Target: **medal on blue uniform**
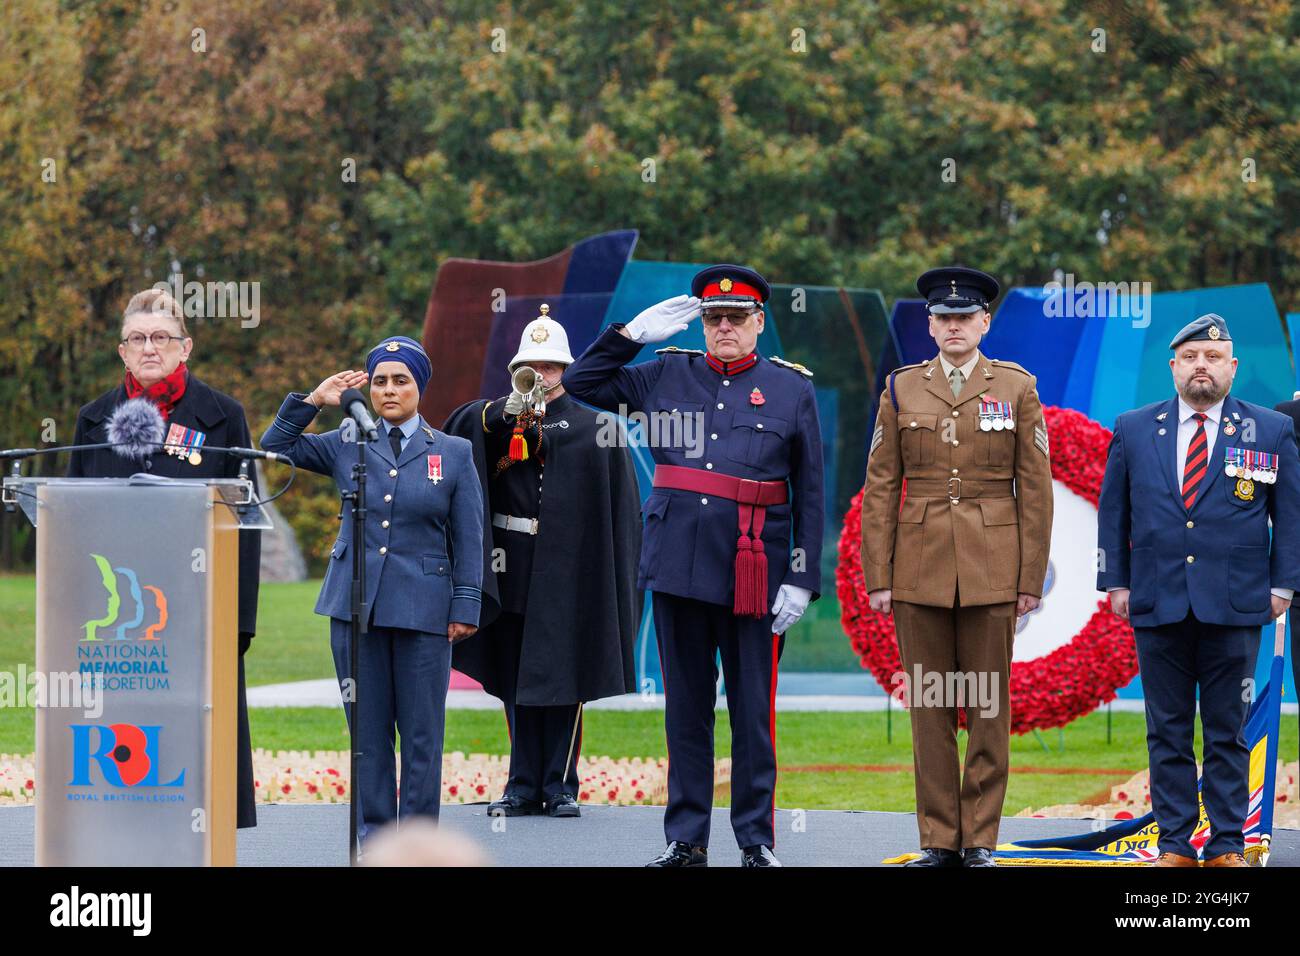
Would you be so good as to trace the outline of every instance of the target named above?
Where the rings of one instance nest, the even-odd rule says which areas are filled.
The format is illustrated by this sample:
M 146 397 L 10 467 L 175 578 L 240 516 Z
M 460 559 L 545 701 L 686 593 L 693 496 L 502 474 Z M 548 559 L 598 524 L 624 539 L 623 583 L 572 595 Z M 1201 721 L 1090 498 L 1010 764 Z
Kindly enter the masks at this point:
M 1229 447 L 1225 449 L 1225 458 L 1224 471 L 1227 477 L 1232 478 L 1244 477 L 1243 451 L 1240 449 Z
M 1234 435 L 1236 431 L 1234 424 L 1230 421 L 1224 421 L 1222 429 L 1224 434 L 1230 436 Z
M 443 479 L 442 463 L 440 454 L 431 454 L 427 456 L 428 464 L 428 479 L 436 485 L 439 482 Z

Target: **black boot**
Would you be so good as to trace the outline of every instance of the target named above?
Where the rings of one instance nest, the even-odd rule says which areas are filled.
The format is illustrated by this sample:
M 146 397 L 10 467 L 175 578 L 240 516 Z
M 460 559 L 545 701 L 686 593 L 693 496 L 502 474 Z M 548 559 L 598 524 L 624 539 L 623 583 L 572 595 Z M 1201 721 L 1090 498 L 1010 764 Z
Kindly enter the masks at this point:
M 507 793 L 500 799 L 488 804 L 488 815 L 493 816 L 504 816 L 509 817 L 541 814 L 543 808 L 542 803 L 535 801 L 528 801 L 516 795 Z
M 646 867 L 706 867 L 708 863 L 707 848 L 677 841 L 672 841 L 661 855 L 648 863 Z
M 781 867 L 782 865 L 774 855 L 769 847 L 762 845 L 757 845 L 742 849 L 742 867 Z
M 923 848 L 921 858 L 909 862 L 904 866 L 911 867 L 959 867 L 963 865 L 962 855 L 958 851 L 942 848 Z

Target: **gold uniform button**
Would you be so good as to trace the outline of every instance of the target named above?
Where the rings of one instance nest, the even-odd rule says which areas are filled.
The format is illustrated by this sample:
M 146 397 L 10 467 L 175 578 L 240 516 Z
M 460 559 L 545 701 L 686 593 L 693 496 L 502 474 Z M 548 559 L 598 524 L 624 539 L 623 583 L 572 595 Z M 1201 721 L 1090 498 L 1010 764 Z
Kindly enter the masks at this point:
M 392 494 L 386 494 L 384 497 L 384 501 L 387 502 L 391 502 L 392 498 Z
M 389 476 L 392 477 L 396 477 L 398 473 L 396 469 L 390 469 L 389 472 Z
M 958 439 L 953 439 L 952 444 L 955 447 L 959 445 L 960 443 Z
M 387 550 L 386 546 L 381 546 L 380 550 L 379 548 L 379 553 L 382 555 L 386 554 Z
M 959 470 L 955 468 L 953 469 L 952 470 L 952 475 L 956 476 L 957 475 L 959 474 Z
M 1190 520 L 1186 522 L 1186 526 L 1189 530 L 1190 529 L 1194 528 L 1194 522 Z
M 917 427 L 917 423 L 914 419 L 912 422 L 911 420 L 909 427 L 911 428 L 915 428 Z
M 952 412 L 953 417 L 959 417 L 960 413 L 959 411 L 954 409 Z
M 1195 560 L 1195 555 L 1188 555 L 1186 559 L 1187 564 L 1193 564 Z

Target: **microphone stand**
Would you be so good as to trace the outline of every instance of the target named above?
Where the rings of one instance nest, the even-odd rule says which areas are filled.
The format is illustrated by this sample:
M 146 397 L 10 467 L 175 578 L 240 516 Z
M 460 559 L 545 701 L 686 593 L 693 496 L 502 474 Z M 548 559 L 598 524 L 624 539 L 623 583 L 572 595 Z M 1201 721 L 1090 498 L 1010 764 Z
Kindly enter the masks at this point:
M 341 498 L 352 503 L 352 577 L 350 601 L 350 618 L 349 673 L 351 677 L 350 728 L 351 736 L 349 822 L 349 865 L 356 865 L 358 858 L 358 796 L 359 792 L 358 761 L 363 754 L 358 748 L 359 734 L 358 724 L 359 714 L 357 703 L 359 696 L 359 642 L 366 628 L 364 546 L 365 542 L 366 500 L 366 450 L 367 442 L 365 431 L 358 426 L 356 439 L 357 459 L 351 470 L 355 490 L 343 493 Z

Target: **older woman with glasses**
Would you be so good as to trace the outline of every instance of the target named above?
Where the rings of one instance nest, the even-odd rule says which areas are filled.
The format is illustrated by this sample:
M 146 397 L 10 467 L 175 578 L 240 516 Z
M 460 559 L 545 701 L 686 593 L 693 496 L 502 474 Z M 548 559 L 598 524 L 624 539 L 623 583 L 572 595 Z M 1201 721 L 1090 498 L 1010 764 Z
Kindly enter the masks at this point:
M 179 304 L 164 290 L 150 289 L 132 296 L 125 310 L 117 349 L 124 366 L 123 381 L 79 410 L 74 444 L 107 443 L 107 424 L 115 408 L 130 399 L 144 397 L 157 407 L 167 426 L 168 451 L 151 456 L 146 467 L 152 475 L 179 478 L 238 477 L 240 461 L 231 455 L 202 453 L 203 446 L 252 447 L 244 410 L 238 401 L 199 380 L 187 367 L 194 345 Z M 238 688 L 237 827 L 256 827 L 255 797 L 243 657 L 255 633 L 261 546 L 260 531 L 239 531 Z M 140 462 L 121 457 L 109 448 L 73 452 L 67 471 L 68 477 L 127 477 L 146 468 Z

